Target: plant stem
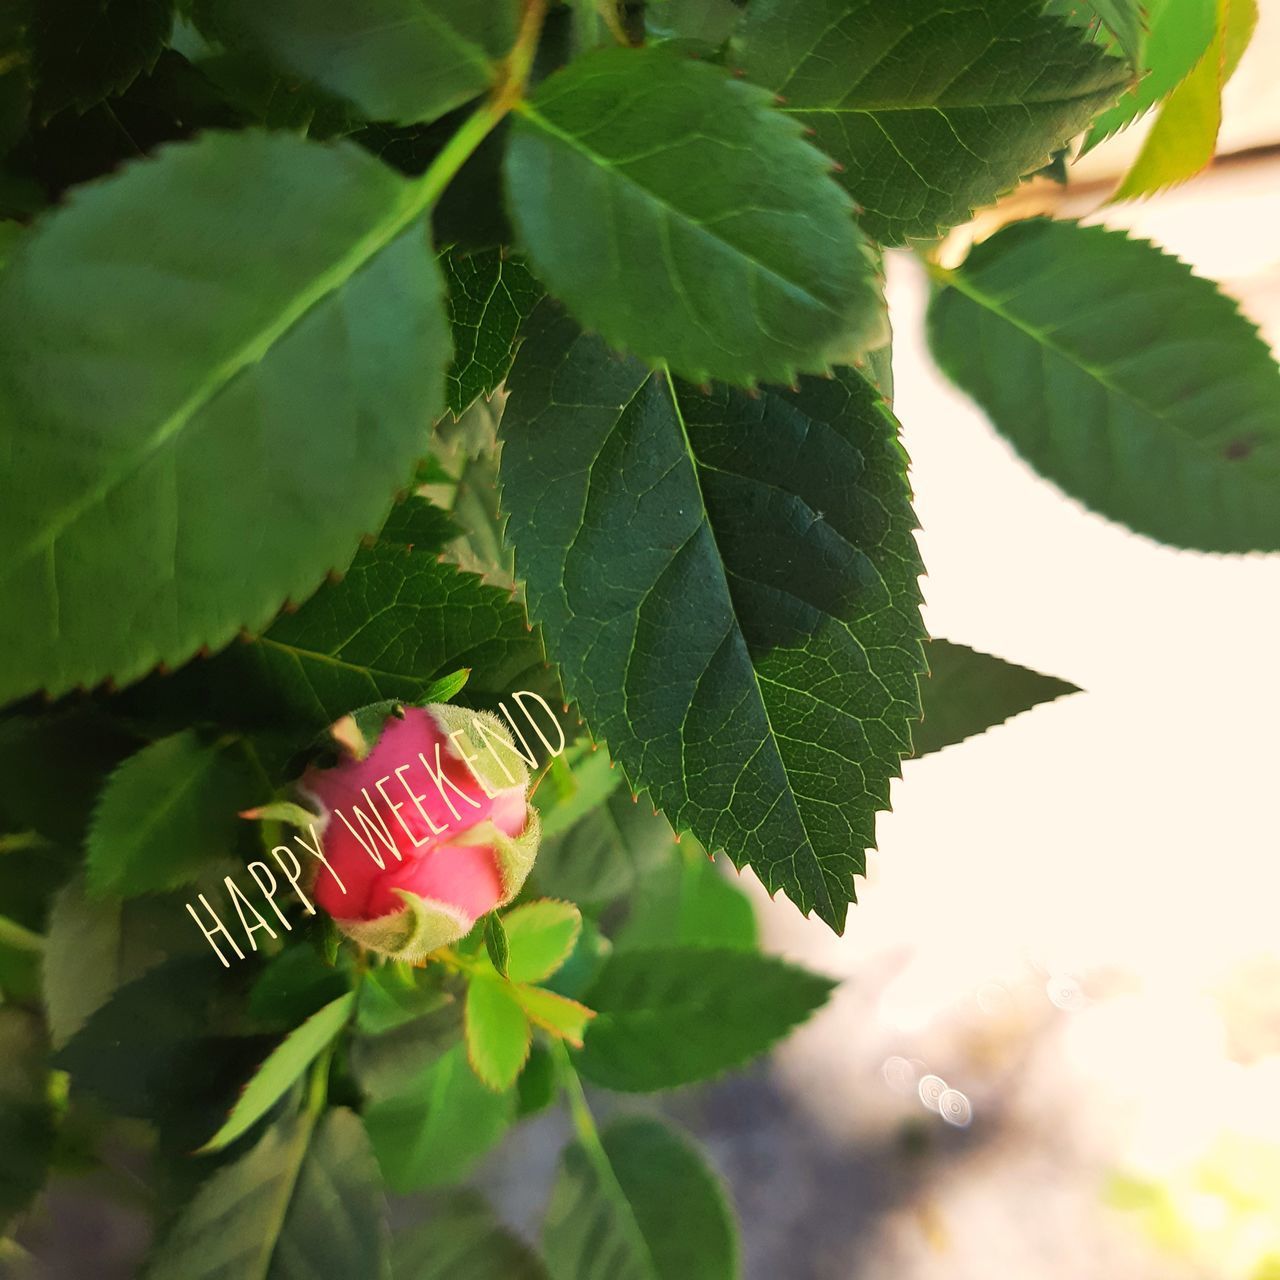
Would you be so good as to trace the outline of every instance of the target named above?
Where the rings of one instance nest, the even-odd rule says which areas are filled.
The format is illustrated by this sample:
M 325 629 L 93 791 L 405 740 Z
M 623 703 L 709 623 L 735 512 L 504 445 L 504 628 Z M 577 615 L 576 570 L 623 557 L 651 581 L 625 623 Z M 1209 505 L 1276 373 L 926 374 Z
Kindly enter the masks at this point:
M 414 205 L 417 213 L 432 207 L 465 162 L 522 97 L 532 66 L 547 7 L 547 0 L 526 0 L 522 20 L 516 40 L 508 56 L 500 68 L 500 74 L 488 98 L 461 126 L 417 181 Z
M 559 1075 L 562 1082 L 575 1130 L 581 1143 L 596 1163 L 603 1161 L 612 1178 L 612 1171 L 580 1079 L 564 1044 L 557 1040 L 552 1044 L 552 1051 L 556 1056 Z

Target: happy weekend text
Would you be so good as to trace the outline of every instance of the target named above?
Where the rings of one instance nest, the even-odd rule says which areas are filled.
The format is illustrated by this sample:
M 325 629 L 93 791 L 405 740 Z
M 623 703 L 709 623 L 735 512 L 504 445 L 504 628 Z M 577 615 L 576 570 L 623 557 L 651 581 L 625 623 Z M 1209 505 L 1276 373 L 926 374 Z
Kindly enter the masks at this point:
M 455 822 L 463 820 L 456 799 L 476 809 L 481 803 L 458 787 L 447 775 L 437 741 L 434 762 L 423 753 L 377 780 L 375 787 L 387 812 L 382 812 L 367 786 L 361 790 L 368 809 L 352 804 L 351 816 L 336 807 L 329 815 L 329 821 L 341 820 L 380 870 L 386 867 L 381 845 L 399 861 L 402 857 L 390 821 L 396 822 L 416 848 L 430 842 L 417 837 L 400 812 L 412 803 L 434 837 L 450 829 L 454 823 L 429 813 L 424 803 L 433 785 Z M 331 875 L 343 894 L 348 891 L 325 854 L 322 840 L 313 823 L 308 826 L 309 838 L 295 833 L 292 838 L 298 849 L 284 843 L 271 848 L 270 855 L 289 889 L 285 890 L 266 861 L 253 861 L 245 868 L 279 924 L 287 932 L 293 927 L 275 899 L 279 893 L 293 891 L 309 916 L 317 912 L 302 886 L 308 873 Z M 528 690 L 512 693 L 511 700 L 552 759 L 563 753 L 567 741 L 553 710 L 541 696 Z M 503 701 L 498 708 L 512 731 L 516 746 L 504 740 L 480 716 L 472 720 L 471 728 L 512 784 L 517 780 L 495 747 L 517 755 L 532 770 L 537 767 L 537 757 L 520 725 Z M 230 874 L 223 881 L 249 950 L 258 951 L 257 932 L 279 937 L 269 920 Z M 190 901 L 185 907 L 225 968 L 231 965 L 219 942 L 220 936 L 240 960 L 247 958 L 244 950 L 203 892 L 196 895 L 207 917 L 207 921 Z M 478 758 L 468 745 L 466 728 L 447 735 L 461 758 L 472 767 Z M 558 741 L 555 745 L 526 705 L 529 699 L 543 712 Z M 481 772 L 472 770 L 486 796 L 493 798 Z M 299 852 L 315 861 L 312 867 L 302 862 Z M 427 788 L 420 794 L 414 784 Z

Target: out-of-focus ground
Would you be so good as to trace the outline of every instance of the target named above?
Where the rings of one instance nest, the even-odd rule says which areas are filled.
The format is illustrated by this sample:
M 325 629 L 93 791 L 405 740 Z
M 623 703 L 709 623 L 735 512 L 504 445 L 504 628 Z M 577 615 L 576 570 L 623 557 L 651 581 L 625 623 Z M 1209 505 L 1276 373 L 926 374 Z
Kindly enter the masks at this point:
M 933 367 L 922 339 L 927 285 L 913 260 L 890 261 L 898 411 L 913 464 L 930 631 L 1072 680 L 1086 690 L 906 768 L 843 939 L 757 891 L 767 946 L 846 980 L 829 1007 L 777 1052 L 770 1069 L 679 1099 L 672 1110 L 703 1138 L 729 1182 L 744 1225 L 746 1280 L 1262 1280 L 1280 1273 L 1280 556 L 1223 558 L 1165 549 L 1089 513 L 1035 476 Z M 1141 138 L 1135 130 L 1089 156 L 1071 193 L 1046 195 L 1061 212 L 1133 229 L 1222 283 L 1274 344 L 1280 343 L 1280 156 L 1239 157 L 1148 203 L 1098 209 Z M 1228 92 L 1222 152 L 1280 143 L 1280 4 L 1265 2 L 1259 38 Z M 535 1219 L 554 1157 L 550 1118 L 522 1136 L 503 1196 L 516 1220 Z

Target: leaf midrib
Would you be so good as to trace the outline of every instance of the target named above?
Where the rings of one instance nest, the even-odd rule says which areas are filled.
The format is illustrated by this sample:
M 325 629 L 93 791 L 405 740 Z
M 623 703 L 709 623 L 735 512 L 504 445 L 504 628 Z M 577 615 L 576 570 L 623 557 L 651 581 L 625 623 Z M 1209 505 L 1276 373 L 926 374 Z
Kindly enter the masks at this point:
M 767 738 L 787 782 L 787 798 L 804 835 L 805 845 L 817 874 L 818 887 L 814 907 L 823 915 L 822 904 L 833 913 L 835 909 L 827 887 L 824 869 L 795 795 L 787 765 L 780 748 L 778 735 L 774 727 L 758 674 L 748 651 L 747 663 L 759 704 L 764 715 L 768 733 Z M 745 649 L 746 645 L 725 566 L 725 559 L 720 550 L 701 484 L 700 465 L 692 444 L 672 376 L 665 368 L 659 375 L 665 379 L 684 450 L 689 460 L 698 497 L 701 520 L 711 538 L 723 587 L 729 603 L 734 627 Z
M 261 361 L 295 324 L 352 278 L 368 262 L 384 249 L 423 211 L 420 189 L 406 183 L 382 220 L 369 228 L 340 259 L 315 277 L 311 285 L 298 291 L 280 310 L 274 319 L 250 336 L 232 355 L 214 367 L 188 397 L 128 456 L 123 465 L 104 477 L 76 500 L 62 509 L 18 549 L 0 569 L 0 583 L 11 576 L 34 556 L 48 550 L 69 527 L 129 479 L 195 420 L 244 369 Z

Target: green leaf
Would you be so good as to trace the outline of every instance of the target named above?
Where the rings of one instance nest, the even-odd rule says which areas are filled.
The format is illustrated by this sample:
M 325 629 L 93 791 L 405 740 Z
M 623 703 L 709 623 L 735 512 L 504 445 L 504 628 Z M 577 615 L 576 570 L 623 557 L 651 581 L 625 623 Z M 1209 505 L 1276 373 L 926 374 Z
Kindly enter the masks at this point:
M 390 1275 L 385 1201 L 366 1137 L 356 1116 L 346 1108 L 329 1111 L 317 1124 L 308 1116 L 293 1117 L 270 1129 L 246 1155 L 214 1172 L 201 1186 L 157 1248 L 145 1273 L 147 1280 L 317 1280 L 384 1279 Z
M 948 0 L 915 0 L 887 5 L 875 0 L 815 0 L 801 5 L 785 0 L 756 0 L 749 6 L 741 62 L 750 77 L 786 99 L 785 111 L 816 133 L 816 143 L 845 168 L 839 177 L 863 210 L 859 218 L 867 231 L 885 246 L 932 238 L 1015 186 L 1022 176 L 1045 165 L 1052 153 L 1084 128 L 1097 112 L 1114 100 L 1130 79 L 1131 70 L 1061 20 L 1043 15 L 1044 0 L 990 0 L 986 4 L 958 7 Z
M 193 879 L 209 862 L 233 853 L 245 829 L 238 812 L 262 798 L 260 787 L 248 770 L 239 740 L 207 743 L 192 729 L 157 741 L 131 757 L 109 778 L 91 824 L 87 841 L 87 881 L 91 894 L 129 896 L 177 887 Z
M 757 946 L 758 934 L 754 911 L 748 897 L 720 871 L 696 841 L 688 840 L 670 850 L 669 857 L 640 880 L 631 904 L 631 913 L 614 943 L 619 948 L 678 946 L 728 947 L 752 950 Z
M 320 956 L 314 946 L 303 942 L 288 947 L 265 964 L 249 992 L 248 1009 L 254 1019 L 279 1029 L 291 1029 L 351 989 L 351 976 L 347 969 L 330 965 Z M 374 980 L 375 974 L 367 974 L 359 987 L 362 1000 Z
M 607 753 L 585 739 L 580 739 L 570 745 L 565 753 L 553 761 L 547 777 L 543 780 L 535 800 L 540 812 L 540 822 L 543 839 L 566 832 L 601 805 L 620 785 L 622 777 Z
M 502 978 L 508 978 L 509 946 L 506 931 L 501 918 L 496 912 L 491 912 L 484 918 L 484 939 L 488 956 L 495 969 Z
M 637 803 L 625 788 L 618 786 L 567 828 L 550 835 L 545 832 L 532 876 L 541 892 L 586 903 L 606 903 L 631 891 L 638 877 L 662 861 L 673 846 L 674 834 L 666 818 L 653 812 L 650 805 Z M 586 758 L 574 773 L 589 767 L 595 772 L 599 760 L 615 784 L 622 782 L 618 770 L 608 771 L 608 754 L 602 751 Z M 552 808 L 549 814 L 556 815 L 560 809 Z
M 484 584 L 479 578 L 438 561 L 438 544 L 428 539 L 411 547 L 385 535 L 375 546 L 360 550 L 343 580 L 326 584 L 295 613 L 283 615 L 266 631 L 183 676 L 215 708 L 236 704 L 252 723 L 318 732 L 352 710 L 383 699 L 414 705 L 439 693 L 441 680 L 461 668 L 468 669 L 466 696 L 482 703 L 508 696 L 511 690 L 545 685 L 545 655 L 540 638 L 528 628 L 523 607 L 506 592 Z M 403 506 L 418 511 L 435 511 L 423 499 L 412 498 Z
M 528 985 L 522 985 L 515 988 L 516 995 L 525 1014 L 542 1029 L 578 1048 L 582 1047 L 585 1030 L 595 1012 L 578 1002 L 554 992 Z
M 481 1082 L 468 1064 L 465 1046 L 458 1045 L 436 1061 L 405 1091 L 374 1103 L 365 1111 L 364 1120 L 385 1179 L 393 1190 L 402 1193 L 457 1181 L 466 1174 L 479 1158 L 499 1141 L 514 1116 L 514 1096 L 509 1092 L 497 1094 Z
M 38 1018 L 17 1006 L 0 1005 L 0 1235 L 6 1235 L 13 1216 L 22 1211 L 43 1185 L 54 1143 L 54 1124 L 48 1097 L 47 1044 Z
M 393 1280 L 548 1280 L 547 1273 L 536 1253 L 515 1235 L 504 1228 L 479 1192 L 467 1190 L 450 1193 L 427 1221 L 395 1236 L 393 1243 Z
M 503 249 L 494 248 L 468 254 L 451 251 L 442 256 L 447 287 L 449 316 L 453 334 L 455 356 L 448 376 L 447 403 L 457 418 L 479 398 L 491 396 L 506 376 L 515 353 L 518 330 L 543 293 L 539 285 L 520 260 L 512 257 Z
M 449 347 L 437 269 L 420 216 L 425 194 L 352 145 L 315 145 L 289 135 L 206 133 L 84 188 L 28 235 L 0 278 L 0 449 L 10 458 L 8 496 L 0 511 L 0 642 L 8 656 L 0 677 L 0 703 L 43 687 L 53 695 L 112 676 L 122 686 L 159 664 L 179 665 L 202 647 L 224 646 L 243 627 L 262 628 L 286 599 L 306 599 L 330 569 L 347 567 L 360 535 L 377 527 L 425 447 L 426 425 L 440 412 Z
M 512 374 L 502 429 L 503 500 L 532 618 L 544 625 L 568 692 L 634 784 L 647 789 L 678 830 L 691 830 L 709 850 L 726 849 L 737 866 L 751 865 L 766 885 L 840 929 L 892 778 L 909 746 L 908 721 L 918 715 L 917 675 L 923 667 L 915 526 L 896 423 L 871 386 L 851 369 L 755 397 L 720 387 L 706 394 L 632 360 L 620 361 L 553 308 L 543 306 L 532 317 Z
M 879 343 L 884 324 L 873 256 L 853 222 L 851 203 L 826 173 L 827 163 L 758 88 L 731 79 L 720 69 L 655 48 L 595 50 L 551 77 L 520 107 L 506 158 L 509 209 L 536 275 L 590 328 L 612 345 L 699 382 L 712 377 L 735 383 L 790 382 L 797 372 L 821 372 Z
M 259 49 L 280 66 L 354 105 L 369 119 L 412 123 L 432 120 L 486 91 L 497 80 L 498 64 L 514 42 L 519 9 L 513 0 L 306 0 L 209 0 L 207 10 L 217 34 L 234 45 Z
M 975 248 L 961 268 L 947 274 L 929 312 L 929 336 L 935 356 L 948 375 L 977 401 L 1030 464 L 1086 505 L 1149 536 L 1179 546 L 1224 552 L 1280 549 L 1280 375 L 1265 344 L 1228 298 L 1172 256 L 1122 233 L 1068 223 L 1029 221 L 1011 226 Z
M 1094 122 L 1084 146 L 1085 152 L 1130 124 L 1171 93 L 1199 62 L 1214 39 L 1218 0 L 1146 0 L 1148 24 L 1139 76 L 1114 106 L 1101 114 Z
M 917 758 L 972 737 L 1033 707 L 1080 690 L 1074 685 L 965 646 L 934 638 L 927 643 L 925 651 L 930 670 L 928 678 L 921 683 L 922 723 L 913 730 L 914 754 Z
M 353 1042 L 349 1059 L 362 1091 L 371 1102 L 379 1102 L 414 1092 L 425 1072 L 463 1040 L 463 1012 L 461 1004 L 435 987 L 416 979 L 418 970 L 407 980 L 397 973 L 398 966 L 386 966 L 367 975 L 359 995 L 358 1026 L 362 1033 Z
M 740 1267 L 736 1222 L 719 1181 L 692 1145 L 656 1120 L 633 1118 L 617 1121 L 604 1130 L 599 1145 L 575 1143 L 566 1150 L 552 1196 L 543 1233 L 544 1251 L 551 1280 L 738 1280 Z
M 83 878 L 78 876 L 60 890 L 50 911 L 43 967 L 43 998 L 53 1048 L 61 1048 L 116 991 L 171 956 L 194 953 L 204 942 L 193 930 L 179 899 L 166 896 L 123 903 L 116 900 L 96 901 L 88 897 Z
M 477 974 L 469 980 L 466 1004 L 466 1037 L 469 1062 L 476 1075 L 490 1088 L 501 1093 L 511 1088 L 527 1059 L 531 1043 L 531 1029 L 511 983 L 500 977 Z
M 503 920 L 510 951 L 507 973 L 513 983 L 538 983 L 548 978 L 564 964 L 576 944 L 582 925 L 581 913 L 573 903 L 544 899 L 526 903 L 507 913 Z
M 32 16 L 28 32 L 36 84 L 35 106 L 38 114 L 45 120 L 66 107 L 74 107 L 80 112 L 107 97 L 127 89 L 139 74 L 154 64 L 168 38 L 172 21 L 174 0 L 50 0 L 39 0 L 29 6 Z
M 1089 29 L 1100 43 L 1113 38 L 1133 67 L 1140 67 L 1146 36 L 1146 0 L 1050 0 L 1046 7 L 1047 12 Z
M 310 1065 L 347 1024 L 354 1006 L 355 995 L 348 992 L 321 1008 L 286 1037 L 271 1053 L 243 1090 L 226 1122 L 200 1149 L 198 1153 L 218 1151 L 229 1145 L 245 1133 L 274 1106 L 297 1082 Z
M 1190 178 L 1209 165 L 1215 153 L 1222 116 L 1222 91 L 1233 74 L 1251 38 L 1258 19 L 1257 0 L 1218 0 L 1218 20 L 1214 38 L 1191 73 L 1176 87 L 1162 106 L 1138 157 L 1113 196 L 1112 203 L 1148 195 Z
M 765 1051 L 825 1003 L 835 983 L 770 956 L 740 950 L 675 947 L 615 952 L 607 961 L 584 1001 L 597 1015 L 587 1030 L 578 1065 L 583 1074 L 600 1085 L 622 1091 L 654 1091 L 706 1079 L 742 1065 Z

